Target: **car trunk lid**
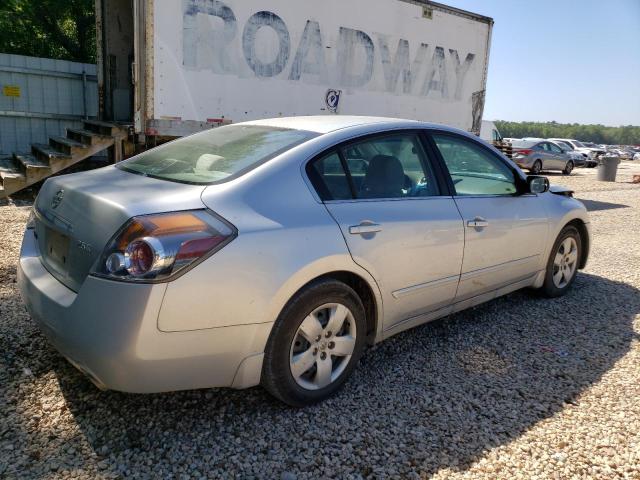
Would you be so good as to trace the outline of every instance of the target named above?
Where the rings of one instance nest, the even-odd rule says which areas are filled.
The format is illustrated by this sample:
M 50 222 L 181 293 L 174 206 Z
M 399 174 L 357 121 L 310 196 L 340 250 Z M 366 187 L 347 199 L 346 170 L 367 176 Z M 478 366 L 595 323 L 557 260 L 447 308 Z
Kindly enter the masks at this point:
M 35 234 L 37 238 L 42 263 L 52 275 L 71 290 L 78 291 L 108 242 L 126 222 L 133 216 L 171 211 L 206 208 L 200 199 L 204 187 L 154 179 L 126 172 L 113 167 L 70 175 L 54 177 L 46 181 L 39 194 L 35 204 L 36 216 Z

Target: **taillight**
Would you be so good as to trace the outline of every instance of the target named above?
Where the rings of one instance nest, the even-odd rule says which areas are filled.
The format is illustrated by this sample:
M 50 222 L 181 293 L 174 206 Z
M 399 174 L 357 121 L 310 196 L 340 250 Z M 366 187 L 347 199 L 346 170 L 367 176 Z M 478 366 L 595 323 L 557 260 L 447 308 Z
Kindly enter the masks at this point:
M 232 240 L 236 235 L 236 230 L 229 224 L 209 211 L 196 210 L 140 216 L 130 219 L 111 241 L 103 253 L 93 273 L 100 276 L 128 281 L 166 281 L 176 276 L 209 256 Z
M 515 152 L 514 153 L 514 154 L 523 156 L 527 156 L 531 154 L 534 151 L 530 149 L 523 149 Z

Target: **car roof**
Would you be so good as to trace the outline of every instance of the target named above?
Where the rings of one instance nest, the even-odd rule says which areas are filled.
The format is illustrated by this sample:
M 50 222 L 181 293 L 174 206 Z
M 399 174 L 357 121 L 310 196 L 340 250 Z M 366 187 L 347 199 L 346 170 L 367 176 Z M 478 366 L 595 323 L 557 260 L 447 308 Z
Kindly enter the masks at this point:
M 537 145 L 542 142 L 537 140 L 525 139 L 521 139 L 517 140 L 512 140 L 512 145 L 517 148 L 526 148 L 531 147 L 535 145 Z
M 395 118 L 368 116 L 334 115 L 318 115 L 314 116 L 283 117 L 243 122 L 247 125 L 259 125 L 302 130 L 325 134 L 339 130 L 354 127 L 369 125 L 375 125 L 379 127 L 401 128 L 406 127 L 436 128 L 446 130 L 467 133 L 457 129 L 442 125 L 411 120 Z

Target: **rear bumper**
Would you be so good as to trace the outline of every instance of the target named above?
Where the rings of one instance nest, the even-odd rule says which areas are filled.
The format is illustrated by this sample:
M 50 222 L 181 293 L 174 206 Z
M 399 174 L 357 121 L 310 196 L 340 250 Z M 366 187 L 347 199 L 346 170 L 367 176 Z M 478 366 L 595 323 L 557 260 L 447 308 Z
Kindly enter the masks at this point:
M 99 387 L 127 392 L 146 393 L 212 387 L 231 387 L 242 388 L 255 385 L 259 382 L 263 349 L 271 329 L 272 323 L 253 324 L 168 333 L 158 330 L 158 318 L 167 284 L 134 284 L 112 281 L 88 276 L 78 293 L 70 290 L 53 277 L 41 264 L 36 243 L 31 231 L 26 231 L 18 267 L 18 283 L 23 300 L 29 312 L 53 346 L 73 364 L 91 378 Z
M 526 169 L 530 169 L 533 165 L 534 162 L 532 158 L 526 157 L 522 157 L 518 158 L 512 157 L 512 160 L 521 168 Z

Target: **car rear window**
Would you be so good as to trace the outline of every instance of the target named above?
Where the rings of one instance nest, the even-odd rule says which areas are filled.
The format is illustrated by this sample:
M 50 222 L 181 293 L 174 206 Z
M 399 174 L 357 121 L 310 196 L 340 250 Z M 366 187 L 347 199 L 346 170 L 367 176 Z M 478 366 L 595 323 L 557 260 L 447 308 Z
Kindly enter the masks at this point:
M 528 148 L 538 143 L 537 141 L 519 140 L 516 140 L 512 141 L 512 147 L 519 148 Z
M 138 155 L 117 165 L 122 170 L 154 178 L 183 183 L 207 185 L 226 181 L 240 176 L 261 164 L 319 135 L 314 132 L 265 126 L 237 124 L 216 128 L 171 142 Z

